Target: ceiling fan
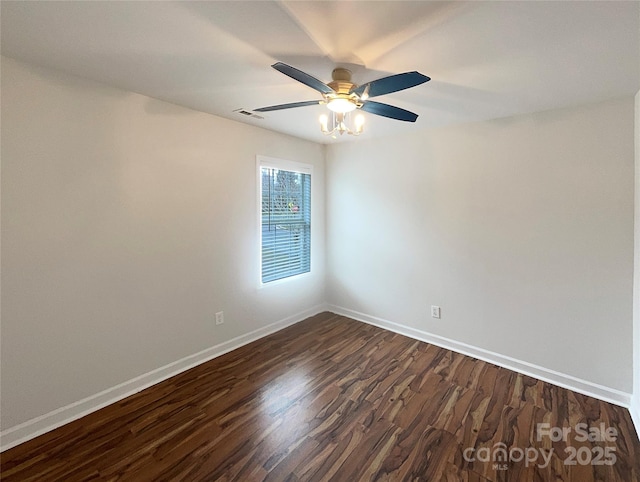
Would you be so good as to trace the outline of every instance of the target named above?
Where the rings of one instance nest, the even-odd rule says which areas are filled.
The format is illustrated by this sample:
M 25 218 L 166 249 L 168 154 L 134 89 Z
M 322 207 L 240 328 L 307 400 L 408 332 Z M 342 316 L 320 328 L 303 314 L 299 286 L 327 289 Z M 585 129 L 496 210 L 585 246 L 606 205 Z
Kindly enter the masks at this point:
M 336 130 L 341 134 L 345 132 L 357 135 L 362 131 L 363 118 L 359 123 L 356 119 L 356 130 L 353 132 L 344 125 L 345 115 L 357 109 L 373 114 L 401 121 L 415 122 L 418 115 L 404 109 L 390 105 L 369 100 L 371 98 L 414 87 L 430 80 L 430 78 L 416 71 L 398 74 L 378 79 L 361 85 L 357 85 L 351 82 L 351 72 L 344 68 L 335 68 L 332 73 L 332 81 L 327 84 L 302 71 L 281 62 L 277 62 L 271 66 L 282 73 L 314 89 L 322 94 L 322 99 L 269 106 L 256 109 L 257 112 L 264 112 L 287 109 L 321 104 L 325 104 L 334 114 L 334 123 L 335 127 L 332 131 L 327 128 L 327 117 L 321 118 L 322 131 L 327 135 Z

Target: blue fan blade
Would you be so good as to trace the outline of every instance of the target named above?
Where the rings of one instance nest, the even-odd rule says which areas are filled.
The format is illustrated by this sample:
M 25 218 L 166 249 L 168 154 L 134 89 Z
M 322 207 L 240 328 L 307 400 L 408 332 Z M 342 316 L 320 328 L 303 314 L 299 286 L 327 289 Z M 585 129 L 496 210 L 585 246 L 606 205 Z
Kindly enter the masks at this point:
M 332 88 L 319 80 L 295 68 L 280 62 L 278 62 L 272 65 L 273 68 L 290 77 L 324 94 L 330 94 L 335 92 Z
M 361 108 L 364 111 L 374 114 L 398 120 L 411 122 L 415 122 L 418 116 L 417 114 L 411 112 L 401 108 L 386 104 L 372 101 L 366 101 Z
M 413 87 L 429 81 L 430 78 L 416 71 L 413 71 L 382 78 L 359 86 L 351 91 L 361 96 L 368 87 L 368 98 L 379 96 Z
M 255 112 L 263 112 L 279 110 L 292 108 L 301 107 L 320 104 L 321 101 L 317 100 L 312 101 L 307 101 L 291 103 L 271 106 L 262 108 L 254 109 Z

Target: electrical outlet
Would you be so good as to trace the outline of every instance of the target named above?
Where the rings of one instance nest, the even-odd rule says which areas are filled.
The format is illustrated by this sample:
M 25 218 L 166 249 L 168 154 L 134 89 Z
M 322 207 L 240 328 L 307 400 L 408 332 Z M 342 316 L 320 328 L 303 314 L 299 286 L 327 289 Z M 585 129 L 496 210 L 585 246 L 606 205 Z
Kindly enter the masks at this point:
M 431 308 L 431 314 L 432 318 L 440 319 L 441 317 L 441 308 L 438 306 L 432 305 Z
M 224 315 L 223 311 L 222 311 L 215 313 L 215 323 L 216 325 L 220 325 L 224 323 Z

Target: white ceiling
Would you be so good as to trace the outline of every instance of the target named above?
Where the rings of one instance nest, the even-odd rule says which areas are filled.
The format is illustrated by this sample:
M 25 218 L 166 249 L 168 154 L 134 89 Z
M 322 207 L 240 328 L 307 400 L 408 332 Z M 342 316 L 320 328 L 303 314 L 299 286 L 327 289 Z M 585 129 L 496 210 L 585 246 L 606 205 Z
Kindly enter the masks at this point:
M 321 98 L 319 93 L 270 68 L 275 61 L 282 61 L 327 82 L 335 66 L 351 67 L 356 84 L 392 74 L 416 70 L 431 77 L 432 81 L 408 90 L 374 99 L 416 112 L 420 116 L 414 125 L 367 114 L 364 138 L 456 123 L 490 119 L 602 100 L 636 93 L 640 88 L 640 2 L 485 2 L 353 1 L 327 2 L 275 1 L 147 2 L 83 1 L 1 1 L 1 41 L 3 54 L 209 113 L 323 143 L 336 142 L 319 133 L 318 118 L 325 105 L 264 113 L 264 120 L 248 118 L 232 111 Z

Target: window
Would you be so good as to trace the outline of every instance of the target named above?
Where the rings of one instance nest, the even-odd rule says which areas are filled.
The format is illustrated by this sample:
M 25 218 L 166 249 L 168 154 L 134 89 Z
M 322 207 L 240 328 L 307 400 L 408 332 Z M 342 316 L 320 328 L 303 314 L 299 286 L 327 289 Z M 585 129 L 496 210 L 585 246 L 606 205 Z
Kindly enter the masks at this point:
M 265 283 L 305 273 L 310 272 L 311 234 L 311 166 L 302 164 L 259 157 L 259 175 L 261 211 L 260 215 L 261 243 L 261 282 Z

